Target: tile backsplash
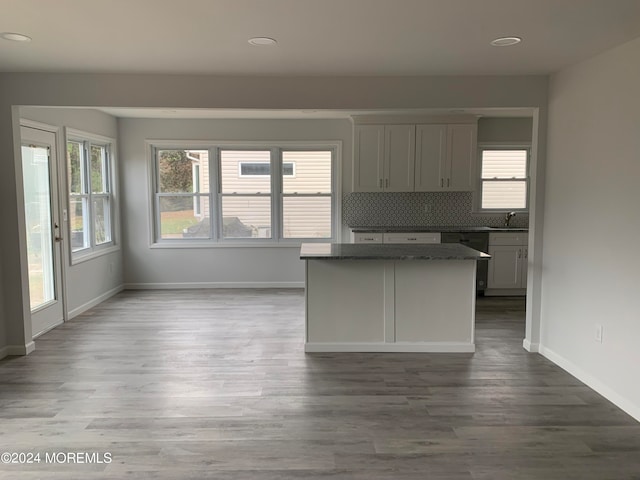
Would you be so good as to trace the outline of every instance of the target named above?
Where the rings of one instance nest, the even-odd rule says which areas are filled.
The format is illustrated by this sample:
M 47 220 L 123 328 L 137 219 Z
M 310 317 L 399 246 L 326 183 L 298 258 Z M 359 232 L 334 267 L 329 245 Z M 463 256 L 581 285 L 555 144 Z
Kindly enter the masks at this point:
M 343 218 L 345 223 L 351 227 L 358 226 L 493 226 L 498 227 L 503 225 L 504 219 L 504 214 L 472 214 L 473 192 L 411 192 L 409 193 L 351 193 L 344 196 L 343 201 Z M 521 227 L 528 227 L 528 214 L 518 213 L 511 221 L 511 225 Z M 428 214 L 424 209 L 428 206 Z

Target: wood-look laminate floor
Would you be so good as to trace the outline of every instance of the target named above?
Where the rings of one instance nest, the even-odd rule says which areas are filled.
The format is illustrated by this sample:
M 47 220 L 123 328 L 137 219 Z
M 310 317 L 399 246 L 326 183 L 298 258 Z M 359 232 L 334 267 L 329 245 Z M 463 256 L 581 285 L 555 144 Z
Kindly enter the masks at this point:
M 640 479 L 640 425 L 609 402 L 539 355 L 526 353 L 521 346 L 524 328 L 523 299 L 478 299 L 476 354 L 303 354 L 304 299 L 302 290 L 200 290 L 196 291 L 126 291 L 39 338 L 34 354 L 0 360 L 0 451 L 51 453 L 55 452 L 111 454 L 112 463 L 0 465 L 1 479 L 164 479 L 275 480 L 308 479 L 373 480 L 381 479 L 592 480 Z

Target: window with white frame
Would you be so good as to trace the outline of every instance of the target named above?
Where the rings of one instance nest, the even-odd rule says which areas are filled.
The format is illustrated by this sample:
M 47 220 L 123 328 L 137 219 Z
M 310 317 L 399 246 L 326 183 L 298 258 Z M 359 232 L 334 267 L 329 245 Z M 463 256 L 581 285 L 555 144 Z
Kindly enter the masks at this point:
M 69 207 L 69 213 L 68 218 L 72 259 L 98 252 L 102 249 L 114 244 L 114 228 L 112 174 L 112 143 L 105 139 L 100 139 L 75 132 L 67 135 L 67 164 Z
M 250 148 L 237 147 L 232 148 L 212 146 L 206 149 L 174 149 L 154 148 L 155 181 L 156 239 L 158 243 L 198 239 L 207 242 L 272 242 L 321 239 L 325 241 L 334 238 L 336 152 L 334 148 L 288 148 L 284 147 Z
M 495 211 L 515 210 L 526 211 L 528 207 L 528 178 L 529 148 L 520 148 L 507 147 L 503 148 L 481 148 L 480 153 L 479 205 L 480 210 Z

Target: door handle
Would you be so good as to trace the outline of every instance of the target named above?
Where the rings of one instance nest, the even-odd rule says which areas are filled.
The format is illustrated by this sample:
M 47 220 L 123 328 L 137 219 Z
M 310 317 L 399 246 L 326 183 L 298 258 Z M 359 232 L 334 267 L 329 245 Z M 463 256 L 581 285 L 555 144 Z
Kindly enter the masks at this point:
M 63 240 L 59 232 L 60 227 L 59 227 L 58 223 L 54 223 L 54 241 L 56 242 L 60 242 Z

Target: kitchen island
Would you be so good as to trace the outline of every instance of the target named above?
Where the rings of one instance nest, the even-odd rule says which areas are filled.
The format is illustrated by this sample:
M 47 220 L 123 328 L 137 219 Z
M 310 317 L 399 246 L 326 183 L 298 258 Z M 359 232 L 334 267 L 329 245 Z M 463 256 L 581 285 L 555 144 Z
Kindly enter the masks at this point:
M 300 258 L 306 261 L 306 282 L 305 287 L 306 313 L 305 352 L 475 352 L 474 338 L 476 261 L 487 261 L 490 256 L 459 244 L 402 245 L 398 244 L 343 244 L 310 243 L 302 245 Z

